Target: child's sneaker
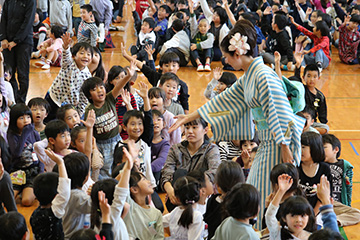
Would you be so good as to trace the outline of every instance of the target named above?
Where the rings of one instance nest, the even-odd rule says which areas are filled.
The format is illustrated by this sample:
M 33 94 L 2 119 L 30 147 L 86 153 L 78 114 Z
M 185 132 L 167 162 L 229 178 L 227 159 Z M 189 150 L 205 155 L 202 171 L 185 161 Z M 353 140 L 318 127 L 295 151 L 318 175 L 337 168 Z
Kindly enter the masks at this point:
M 323 69 L 322 64 L 323 63 L 319 62 L 316 64 L 318 68 L 320 73 L 321 73 Z
M 211 68 L 209 64 L 205 64 L 204 71 L 207 72 L 211 72 Z
M 41 67 L 47 63 L 43 60 L 41 60 L 36 62 L 35 61 L 35 65 L 38 67 Z
M 197 68 L 197 71 L 200 72 L 204 71 L 204 68 L 202 64 L 199 64 Z
M 50 65 L 48 64 L 44 64 L 41 68 L 41 69 L 46 70 L 50 69 Z

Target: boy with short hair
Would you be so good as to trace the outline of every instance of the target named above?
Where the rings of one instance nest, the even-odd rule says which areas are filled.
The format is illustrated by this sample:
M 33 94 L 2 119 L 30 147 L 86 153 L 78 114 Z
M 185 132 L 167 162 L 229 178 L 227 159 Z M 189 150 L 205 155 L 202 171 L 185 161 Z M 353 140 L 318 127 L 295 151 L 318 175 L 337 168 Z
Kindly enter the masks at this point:
M 171 12 L 171 10 L 169 6 L 165 5 L 161 5 L 158 10 L 157 15 L 155 18 L 155 26 L 154 31 L 157 32 L 157 33 L 159 37 L 159 47 L 160 45 L 161 47 L 165 40 L 165 37 L 166 31 L 168 27 L 168 19 L 167 19 Z
M 164 104 L 165 109 L 172 113 L 176 116 L 180 114 L 184 114 L 184 110 L 181 105 L 173 100 L 173 99 L 176 95 L 178 88 L 180 79 L 173 73 L 169 72 L 163 74 L 160 79 L 159 87 L 163 89 L 165 91 L 166 97 Z
M 28 107 L 29 107 L 32 113 L 32 117 L 34 125 L 35 130 L 38 131 L 41 139 L 42 140 L 46 138 L 45 131 L 45 127 L 46 127 L 43 121 L 47 116 L 50 110 L 50 106 L 48 102 L 44 99 L 39 97 L 35 97 L 37 98 L 32 98 L 28 103 Z
M 96 41 L 97 37 L 98 29 L 96 25 L 91 19 L 93 13 L 93 9 L 91 5 L 89 4 L 85 4 L 80 7 L 81 19 L 82 19 L 78 28 L 77 35 L 78 42 L 85 42 L 89 44 L 93 47 L 96 47 L 97 42 Z
M 135 64 L 133 61 L 127 71 L 127 75 L 116 83 L 112 91 L 106 94 L 105 86 L 102 79 L 95 77 L 90 78 L 85 81 L 81 88 L 82 91 L 90 102 L 85 111 L 85 118 L 86 118 L 90 110 L 94 110 L 96 115 L 96 120 L 94 126 L 94 136 L 96 139 L 98 147 L 104 158 L 104 165 L 100 172 L 100 178 L 106 178 L 111 176 L 111 167 L 113 160 L 113 152 L 117 142 L 121 139 L 119 132 L 119 126 L 116 108 L 116 100 L 125 84 L 129 81 L 134 74 L 135 70 Z
M 37 176 L 34 180 L 34 193 L 40 204 L 38 208 L 34 210 L 31 216 L 30 221 L 31 226 L 36 239 L 63 239 L 64 235 L 62 223 L 62 218 L 65 212 L 64 209 L 68 202 L 70 197 L 70 188 L 71 182 L 68 177 L 63 159 L 57 155 L 51 150 L 45 150 L 48 157 L 58 165 L 59 174 L 51 172 L 43 173 Z
M 51 110 L 46 119 L 45 122 L 55 119 L 56 111 L 64 104 L 69 103 L 73 105 L 79 113 L 82 116 L 88 103 L 88 101 L 84 94 L 79 89 L 83 82 L 91 76 L 88 66 L 92 59 L 93 55 L 93 49 L 89 44 L 84 42 L 75 44 L 70 52 L 70 46 L 71 40 L 70 35 L 71 34 L 67 33 L 62 37 L 63 41 L 63 53 L 61 70 L 53 82 L 45 98 L 50 104 Z
M 23 215 L 20 213 L 16 211 L 12 211 L 7 213 L 0 216 L 0 226 L 1 224 L 0 233 L 0 239 L 25 240 L 30 239 L 30 233 L 27 227 L 26 221 Z
M 304 109 L 301 112 L 307 120 L 307 122 L 306 126 L 303 131 L 304 132 L 311 131 L 309 132 L 314 132 L 318 133 L 322 135 L 328 133 L 329 129 L 328 125 L 321 123 L 314 122 L 315 116 L 316 118 L 316 113 L 314 109 L 310 106 L 306 105 Z
M 360 23 L 360 15 L 354 15 L 350 16 L 350 15 L 346 17 L 345 18 L 344 23 L 340 26 L 339 27 L 339 56 L 341 61 L 348 64 L 359 64 L 359 55 L 358 57 L 360 38 L 360 33 L 358 29 L 358 27 Z
M 336 201 L 343 203 L 345 205 L 351 206 L 352 188 L 353 166 L 347 161 L 343 159 L 339 159 L 341 152 L 341 143 L 337 137 L 331 134 L 327 134 L 322 137 L 324 146 L 325 156 L 325 162 L 329 164 L 332 176 L 332 198 Z

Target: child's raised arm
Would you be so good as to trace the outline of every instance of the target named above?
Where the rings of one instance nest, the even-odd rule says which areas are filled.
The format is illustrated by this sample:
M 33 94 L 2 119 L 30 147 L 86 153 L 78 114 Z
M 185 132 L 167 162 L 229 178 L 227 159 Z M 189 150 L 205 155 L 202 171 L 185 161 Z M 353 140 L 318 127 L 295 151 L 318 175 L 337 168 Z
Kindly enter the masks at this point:
M 82 120 L 81 121 L 87 129 L 87 133 L 85 143 L 85 150 L 84 154 L 88 157 L 89 161 L 91 161 L 92 147 L 93 128 L 96 118 L 95 112 L 94 110 L 90 110 L 88 113 L 86 121 Z M 91 164 L 90 165 L 91 167 Z
M 223 0 L 224 9 L 225 9 L 230 21 L 233 26 L 235 25 L 236 21 L 235 17 L 234 17 L 233 13 L 230 9 L 228 2 L 228 0 Z
M 271 203 L 276 207 L 278 207 L 280 203 L 281 200 L 287 191 L 289 190 L 293 183 L 293 179 L 288 175 L 287 174 L 283 174 L 278 177 L 278 190 L 275 195 L 274 198 Z
M 129 188 L 129 182 L 131 170 L 133 166 L 134 162 L 133 155 L 130 153 L 133 153 L 135 150 L 135 145 L 134 141 L 130 140 L 129 139 L 128 144 L 129 151 L 125 148 L 123 146 L 123 162 L 125 162 L 125 164 L 122 172 L 120 178 L 119 182 L 117 186 L 121 188 Z
M 146 84 L 143 82 L 139 82 L 139 88 L 140 90 L 138 92 L 139 96 L 143 99 L 144 103 L 144 111 L 149 111 L 151 109 L 150 104 L 149 98 L 148 95 L 148 88 L 147 84 Z
M 135 73 L 136 63 L 135 61 L 131 61 L 130 67 L 128 68 L 127 69 L 127 75 L 122 79 L 117 82 L 114 87 L 112 91 L 112 94 L 115 99 L 120 95 L 121 91 L 126 84 L 131 78 L 134 74 Z
M 123 43 L 121 43 L 121 49 L 122 55 L 125 59 L 131 63 L 133 61 L 135 61 L 136 65 L 136 67 L 140 68 L 138 69 L 142 69 L 142 68 L 144 64 L 142 62 L 131 56 L 127 53 L 125 47 Z
M 101 212 L 102 219 L 102 223 L 111 223 L 110 217 L 111 213 L 111 208 L 109 204 L 108 205 L 108 200 L 105 196 L 105 193 L 103 191 L 99 191 L 98 194 L 99 203 Z

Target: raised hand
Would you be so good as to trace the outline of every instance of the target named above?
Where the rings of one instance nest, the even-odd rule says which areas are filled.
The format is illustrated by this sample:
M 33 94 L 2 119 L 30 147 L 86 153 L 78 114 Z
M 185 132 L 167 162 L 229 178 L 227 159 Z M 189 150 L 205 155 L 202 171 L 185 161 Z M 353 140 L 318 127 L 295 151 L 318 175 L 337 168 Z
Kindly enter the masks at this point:
M 131 76 L 130 77 L 130 79 L 133 75 L 134 76 L 136 69 L 136 60 L 132 60 L 130 64 L 129 68 L 127 68 L 127 75 Z
M 140 96 L 141 97 L 144 99 L 144 98 L 148 97 L 148 85 L 143 82 L 139 82 L 139 90 L 137 92 Z
M 266 8 L 263 13 L 263 15 L 270 15 L 272 13 L 272 9 L 271 6 L 270 6 L 266 7 Z
M 123 57 L 128 56 L 128 53 L 127 53 L 124 45 L 121 41 L 121 50 L 122 56 L 125 56 Z
M 219 80 L 221 77 L 223 73 L 222 68 L 218 67 L 216 67 L 213 71 L 213 77 L 215 80 Z
M 153 53 L 155 52 L 155 48 L 152 47 L 152 45 L 148 44 L 145 46 L 145 51 L 147 52 L 149 60 L 153 60 Z
M 313 11 L 312 8 L 308 7 L 306 11 L 306 16 L 310 16 L 310 15 L 312 12 Z
M 331 204 L 330 192 L 330 184 L 325 175 L 322 175 L 319 184 L 317 184 L 317 197 L 319 198 L 323 205 Z
M 289 18 L 292 24 L 295 25 L 296 25 L 296 23 L 294 19 L 290 14 L 289 17 Z
M 297 65 L 300 66 L 303 60 L 304 56 L 301 52 L 297 52 L 294 54 L 294 58 L 295 60 Z
M 130 94 L 126 89 L 122 89 L 121 93 L 120 94 L 124 103 L 126 106 L 130 105 L 131 99 Z
M 102 218 L 102 222 L 105 223 L 110 223 L 110 219 L 111 209 L 110 205 L 108 204 L 108 200 L 105 196 L 105 193 L 103 191 L 99 191 L 98 194 L 99 204 L 101 212 Z
M 293 180 L 291 176 L 290 178 L 290 176 L 286 174 L 283 174 L 278 177 L 278 187 L 279 191 L 285 192 L 289 190 L 291 187 L 293 183 Z
M 54 153 L 53 150 L 52 150 L 48 148 L 49 149 L 45 149 L 45 152 L 49 158 L 53 161 L 58 165 L 62 164 L 63 162 L 63 158 L 62 158 Z
M 277 51 L 275 51 L 274 54 L 275 60 L 275 64 L 279 64 L 280 65 L 281 58 L 281 54 Z
M 63 34 L 61 38 L 62 38 L 63 42 L 63 48 L 66 49 L 71 45 L 72 41 L 71 36 L 69 32 L 65 32 L 67 33 Z
M 92 128 L 94 126 L 96 119 L 95 111 L 92 108 L 88 113 L 88 115 L 86 121 L 82 120 L 81 121 L 84 125 L 84 126 L 88 128 Z

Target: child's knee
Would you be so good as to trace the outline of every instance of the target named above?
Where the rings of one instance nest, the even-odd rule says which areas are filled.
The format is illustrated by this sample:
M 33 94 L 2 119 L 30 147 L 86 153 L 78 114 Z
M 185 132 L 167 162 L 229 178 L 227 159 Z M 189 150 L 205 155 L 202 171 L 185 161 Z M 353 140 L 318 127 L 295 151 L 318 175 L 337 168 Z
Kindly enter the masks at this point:
M 32 198 L 32 196 L 24 197 L 23 195 L 22 201 L 22 205 L 26 207 L 34 205 L 33 204 L 35 199 L 34 195 Z

